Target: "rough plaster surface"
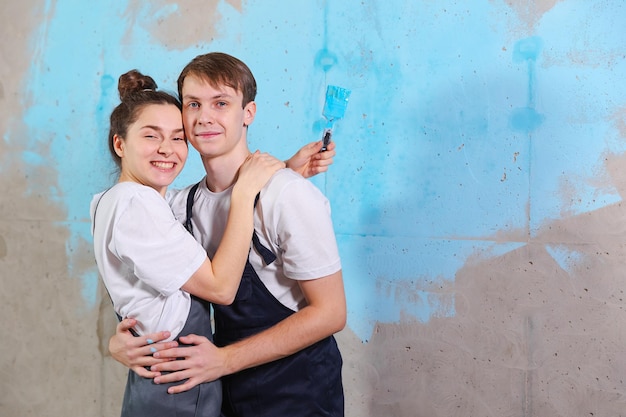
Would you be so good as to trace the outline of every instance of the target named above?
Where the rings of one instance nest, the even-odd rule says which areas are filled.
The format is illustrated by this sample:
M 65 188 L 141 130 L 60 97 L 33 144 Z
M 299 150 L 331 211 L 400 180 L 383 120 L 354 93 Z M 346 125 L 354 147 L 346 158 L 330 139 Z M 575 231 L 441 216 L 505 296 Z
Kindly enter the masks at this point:
M 215 35 L 216 27 L 215 22 L 221 20 L 217 9 L 219 1 L 215 0 L 209 0 L 200 2 L 191 0 L 181 0 L 173 3 L 176 3 L 178 10 L 176 14 L 165 19 L 158 19 L 158 26 L 154 27 L 149 25 L 145 28 L 168 49 L 183 49 L 189 46 L 190 40 L 208 37 L 212 39 Z M 154 14 L 173 2 L 164 0 L 149 2 L 135 2 L 128 11 L 130 21 L 136 20 L 138 10 L 145 7 L 149 9 L 149 14 Z M 241 0 L 225 1 L 234 8 L 241 10 Z M 181 30 L 182 26 L 186 29 Z
M 351 402 L 351 415 L 392 416 L 490 416 L 509 417 L 544 416 L 626 416 L 626 392 L 624 348 L 626 341 L 626 297 L 622 274 L 626 261 L 626 252 L 623 246 L 625 206 L 617 205 L 546 226 L 544 232 L 521 248 L 496 258 L 483 260 L 478 257 L 459 270 L 454 285 L 440 286 L 439 291 L 454 295 L 456 314 L 453 318 L 434 319 L 425 324 L 406 319 L 399 323 L 378 325 L 368 344 L 361 345 L 345 331 L 340 340 L 346 360 L 346 384 Z M 546 245 L 564 245 L 582 255 L 571 272 L 564 270 L 546 250 Z
M 3 174 L 0 180 L 0 274 L 0 314 L 3 318 L 2 325 L 0 396 L 0 415 L 8 417 L 19 416 L 109 416 L 118 414 L 121 380 L 119 376 L 111 377 L 116 371 L 104 354 L 96 332 L 99 310 L 86 309 L 81 294 L 81 282 L 68 272 L 66 241 L 68 234 L 63 224 L 65 212 L 50 201 L 44 190 L 55 185 L 56 175 L 53 164 L 45 164 L 35 170 L 26 171 L 20 164 L 18 156 L 26 147 L 0 139 L 0 158 Z M 15 136 L 27 138 L 26 127 L 19 125 L 24 107 L 33 99 L 24 95 L 22 78 L 31 59 L 29 37 L 32 30 L 42 22 L 43 1 L 3 2 L 0 17 L 0 124 L 3 134 L 10 128 Z M 91 264 L 89 245 L 78 248 L 85 263 Z M 115 379 L 120 380 L 114 387 L 103 382 Z
M 457 272 L 454 283 L 403 283 L 401 290 L 408 293 L 426 290 L 448 296 L 454 303 L 455 315 L 421 323 L 408 316 L 395 323 L 379 323 L 366 344 L 347 329 L 338 336 L 345 363 L 344 371 L 348 417 L 400 416 L 423 417 L 456 416 L 524 417 L 537 416 L 626 416 L 626 329 L 624 269 L 625 265 L 626 208 L 620 203 L 601 209 L 543 225 L 537 234 L 521 247 L 502 256 L 487 258 L 478 253 Z M 105 295 L 101 290 L 96 308 L 86 308 L 77 275 L 93 261 L 88 241 L 74 249 L 80 261 L 73 272 L 68 270 L 65 212 L 48 199 L 44 191 L 55 183 L 54 165 L 44 165 L 34 175 L 23 170 L 16 155 L 23 151 L 0 140 L 0 157 L 4 174 L 0 179 L 0 312 L 2 320 L 0 411 L 1 416 L 117 416 L 126 372 L 108 357 L 105 344 L 116 323 Z M 22 96 L 22 77 L 30 60 L 28 34 L 41 20 L 42 1 L 4 2 L 0 19 L 0 125 L 4 131 L 11 127 L 13 134 L 27 134 L 19 124 L 21 111 L 31 98 Z M 606 155 L 607 181 L 624 194 L 626 190 L 626 155 Z M 508 2 L 531 28 L 538 19 L 537 12 L 551 9 L 555 1 L 539 2 Z M 577 254 L 568 265 L 558 265 L 547 248 L 560 248 Z M 626 141 L 625 107 L 610 116 L 622 139 Z M 517 242 L 529 235 L 525 230 L 497 235 L 496 240 Z M 205 2 L 205 9 L 215 8 L 215 2 Z M 175 49 L 181 39 L 169 38 Z M 191 9 L 192 2 L 179 3 Z

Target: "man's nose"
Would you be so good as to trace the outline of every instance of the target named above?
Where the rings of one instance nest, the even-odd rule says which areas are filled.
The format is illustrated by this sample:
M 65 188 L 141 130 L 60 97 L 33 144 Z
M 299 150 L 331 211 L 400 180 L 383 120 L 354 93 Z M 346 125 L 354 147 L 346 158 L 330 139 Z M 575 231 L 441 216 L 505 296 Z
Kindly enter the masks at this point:
M 198 121 L 201 124 L 208 124 L 213 122 L 213 112 L 208 108 L 205 107 L 200 110 L 199 114 Z

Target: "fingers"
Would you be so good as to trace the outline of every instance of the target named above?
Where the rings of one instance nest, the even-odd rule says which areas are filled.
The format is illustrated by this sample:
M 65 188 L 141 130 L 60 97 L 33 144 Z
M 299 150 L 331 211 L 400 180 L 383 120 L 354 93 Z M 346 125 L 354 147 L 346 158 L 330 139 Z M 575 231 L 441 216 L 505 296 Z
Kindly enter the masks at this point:
M 160 331 L 162 332 L 157 332 L 145 335 L 136 339 L 140 339 L 141 343 L 139 346 L 146 345 L 151 345 L 162 341 L 166 339 L 170 336 L 170 332 L 168 331 Z
M 170 337 L 170 331 L 162 331 L 145 335 L 141 337 L 133 337 L 132 342 L 127 344 L 135 346 L 140 346 L 152 344 L 166 339 Z M 130 318 L 125 318 L 119 322 L 116 328 L 116 335 L 118 335 L 130 333 L 134 333 L 133 327 L 137 324 L 137 320 Z
M 224 375 L 223 362 L 220 349 L 217 347 L 205 337 L 196 335 L 189 335 L 180 338 L 180 342 L 186 345 L 183 347 L 166 350 L 155 353 L 159 358 L 176 358 L 174 360 L 157 364 L 151 367 L 150 371 L 159 372 L 168 372 L 154 378 L 154 382 L 158 384 L 178 382 L 183 381 L 183 383 L 169 388 L 168 392 L 173 394 L 185 391 L 201 383 L 215 380 Z
M 245 164 L 249 166 L 257 166 L 262 167 L 267 166 L 267 167 L 284 165 L 284 162 L 276 158 L 270 154 L 265 152 L 261 152 L 257 150 L 246 158 Z
M 270 154 L 265 152 L 261 152 L 257 150 L 254 154 L 251 155 L 251 157 L 256 159 L 260 161 L 269 166 L 276 167 L 284 167 L 284 162 L 282 161 Z
M 159 375 L 154 378 L 154 384 L 167 384 L 171 382 L 176 382 L 183 381 L 192 377 L 192 371 L 188 369 L 173 369 L 167 373 Z M 173 361 L 176 362 L 183 362 L 181 361 Z
M 162 358 L 153 356 L 161 351 L 172 349 L 177 347 L 178 343 L 174 341 L 170 341 L 168 342 L 152 343 L 141 347 L 141 353 L 142 357 L 149 359 L 148 363 L 144 364 L 144 366 L 149 366 L 163 361 Z
M 157 359 L 168 359 L 185 358 L 195 353 L 191 346 L 177 347 L 173 346 L 169 348 L 159 349 L 155 352 L 154 351 L 153 357 Z M 198 345 L 206 343 L 213 344 L 206 337 L 193 334 L 179 337 L 180 342 L 186 345 Z M 157 370 L 172 370 L 185 369 L 182 367 L 175 369 L 171 365 L 166 369 L 161 367 Z
M 186 352 L 187 347 L 179 348 L 173 347 L 175 348 L 171 348 L 158 350 L 151 355 L 156 359 L 174 359 L 186 356 Z M 170 368 L 166 369 L 164 368 L 159 368 L 160 371 L 165 370 L 173 370 Z
M 131 370 L 141 377 L 151 379 L 155 378 L 161 375 L 160 372 L 151 371 L 145 368 L 145 367 L 138 366 L 136 367 L 132 367 Z
M 116 332 L 120 333 L 127 332 L 136 325 L 137 321 L 134 319 L 130 318 L 126 318 L 122 320 L 121 320 L 116 327 Z
M 317 154 L 316 156 L 312 163 L 318 166 L 327 166 L 332 164 L 335 153 L 334 151 L 328 151 Z
M 158 369 L 168 372 L 154 377 L 154 383 L 159 384 L 171 383 L 183 381 L 185 383 L 168 388 L 168 393 L 172 394 L 186 391 L 201 383 L 213 380 L 218 379 L 220 375 L 210 376 L 206 377 L 204 368 L 190 360 L 175 360 L 170 362 L 158 365 Z M 152 367 L 153 372 L 157 366 Z
M 318 159 L 322 159 L 331 158 L 335 156 L 336 154 L 336 146 L 335 142 L 331 141 L 327 146 L 325 151 L 323 151 L 319 152 L 319 156 Z M 321 145 L 320 148 L 321 150 Z
M 132 349 L 137 351 L 132 352 L 132 356 L 144 356 L 151 355 L 158 351 L 172 348 L 178 346 L 178 343 L 174 341 L 162 342 L 170 336 L 170 331 L 162 331 L 149 334 L 139 337 L 134 337 L 126 342 L 126 347 L 129 351 Z
M 182 376 L 188 369 L 192 365 L 187 362 L 189 361 L 182 359 L 177 360 L 168 360 L 151 366 L 150 370 L 154 372 L 168 372 L 168 378 L 164 379 L 160 379 L 154 382 L 170 382 L 183 380 L 187 376 Z
M 317 153 L 317 154 L 312 156 L 310 166 L 310 170 L 314 173 L 320 173 L 328 171 L 329 166 L 333 164 L 334 160 L 333 159 L 336 154 L 334 141 L 330 143 L 326 151 Z
M 186 391 L 192 388 L 200 383 L 204 382 L 204 381 L 194 378 L 190 378 L 184 383 L 179 385 L 173 386 L 168 388 L 168 393 L 170 394 L 174 394 Z
M 151 356 L 141 356 L 134 359 L 130 367 L 131 369 L 140 368 L 149 368 L 157 365 L 161 363 L 171 361 L 168 359 L 158 359 Z M 161 370 L 155 369 L 149 369 L 152 371 L 158 372 Z
M 166 331 L 153 333 L 138 337 L 133 336 L 132 332 L 132 328 L 137 322 L 132 319 L 125 319 L 118 324 L 116 334 L 109 339 L 109 351 L 115 360 L 132 369 L 136 370 L 135 372 L 141 375 L 146 374 L 137 367 L 151 366 L 163 361 L 163 359 L 156 359 L 152 356 L 155 352 L 176 347 L 178 343 L 173 341 L 167 342 L 160 342 L 169 338 L 170 332 Z
M 257 151 L 249 156 L 240 169 L 236 186 L 237 188 L 255 195 L 259 192 L 271 177 L 280 169 L 285 167 L 285 163 L 267 153 L 261 153 Z
M 323 146 L 323 142 L 320 140 L 321 141 L 317 141 L 311 142 L 302 147 L 298 152 L 298 153 L 300 157 L 309 158 L 313 157 L 314 155 L 320 151 Z
M 208 338 L 194 334 L 188 334 L 190 335 L 181 336 L 179 339 L 181 342 L 187 345 L 198 345 L 202 343 L 211 343 Z

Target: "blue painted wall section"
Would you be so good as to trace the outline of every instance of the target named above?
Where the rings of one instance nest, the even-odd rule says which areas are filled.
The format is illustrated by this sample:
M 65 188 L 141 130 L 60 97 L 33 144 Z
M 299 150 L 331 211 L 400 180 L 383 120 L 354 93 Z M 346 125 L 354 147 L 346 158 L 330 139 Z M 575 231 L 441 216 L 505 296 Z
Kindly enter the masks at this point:
M 376 321 L 393 322 L 408 317 L 422 321 L 454 314 L 454 297 L 436 290 L 445 282 L 454 282 L 456 272 L 471 257 L 495 257 L 520 246 L 563 213 L 582 213 L 621 201 L 615 189 L 597 184 L 592 179 L 603 175 L 603 153 L 626 150 L 610 122 L 594 113 L 599 108 L 623 106 L 626 95 L 626 62 L 623 45 L 626 10 L 622 2 L 561 1 L 543 15 L 532 30 L 515 30 L 495 17 L 521 18 L 503 1 L 307 1 L 244 2 L 240 9 L 225 1 L 215 3 L 215 15 L 206 17 L 206 33 L 177 35 L 177 44 L 164 43 L 161 22 L 177 18 L 181 6 L 161 1 L 140 7 L 129 1 L 92 2 L 62 0 L 45 3 L 49 19 L 35 35 L 33 64 L 25 78 L 28 138 L 4 137 L 9 141 L 28 140 L 27 150 L 20 156 L 25 167 L 53 164 L 58 175 L 57 187 L 31 192 L 44 192 L 68 212 L 64 222 L 71 234 L 67 244 L 69 270 L 83 280 L 85 303 L 93 305 L 96 299 L 97 270 L 72 272 L 74 247 L 91 242 L 87 209 L 92 194 L 108 186 L 114 180 L 105 141 L 109 114 L 117 102 L 116 77 L 134 67 L 152 75 L 163 88 L 175 91 L 175 80 L 182 66 L 195 55 L 215 49 L 231 53 L 249 63 L 259 83 L 258 117 L 250 131 L 250 145 L 286 158 L 301 145 L 321 137 L 324 120 L 321 113 L 326 85 L 333 84 L 352 89 L 347 114 L 333 129 L 339 153 L 331 172 L 312 180 L 329 196 L 343 261 L 349 308 L 349 325 L 362 340 L 368 340 Z M 183 186 L 202 177 L 202 167 L 194 153 L 176 186 Z M 562 248 L 548 248 L 562 266 L 576 257 Z M 605 63 L 596 67 L 589 63 L 595 60 Z

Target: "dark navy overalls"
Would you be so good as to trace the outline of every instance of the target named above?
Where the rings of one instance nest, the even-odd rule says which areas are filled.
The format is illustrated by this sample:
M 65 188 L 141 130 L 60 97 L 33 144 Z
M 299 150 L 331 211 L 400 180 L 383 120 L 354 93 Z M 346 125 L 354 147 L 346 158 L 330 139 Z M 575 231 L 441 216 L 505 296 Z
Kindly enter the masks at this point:
M 330 336 L 288 357 L 222 377 L 223 396 L 222 401 L 222 417 L 311 417 L 315 416 L 344 417 L 344 399 L 341 373 L 342 359 L 334 337 Z M 295 313 L 278 301 L 263 284 L 251 264 L 247 261 L 235 301 L 230 306 L 213 305 L 215 324 L 215 344 L 220 347 L 228 345 L 269 328 Z M 253 235 L 253 247 L 263 258 L 265 265 L 271 264 L 277 257 L 260 243 L 255 231 Z M 195 191 L 192 187 L 188 201 L 187 212 L 188 222 L 191 217 L 191 207 Z

